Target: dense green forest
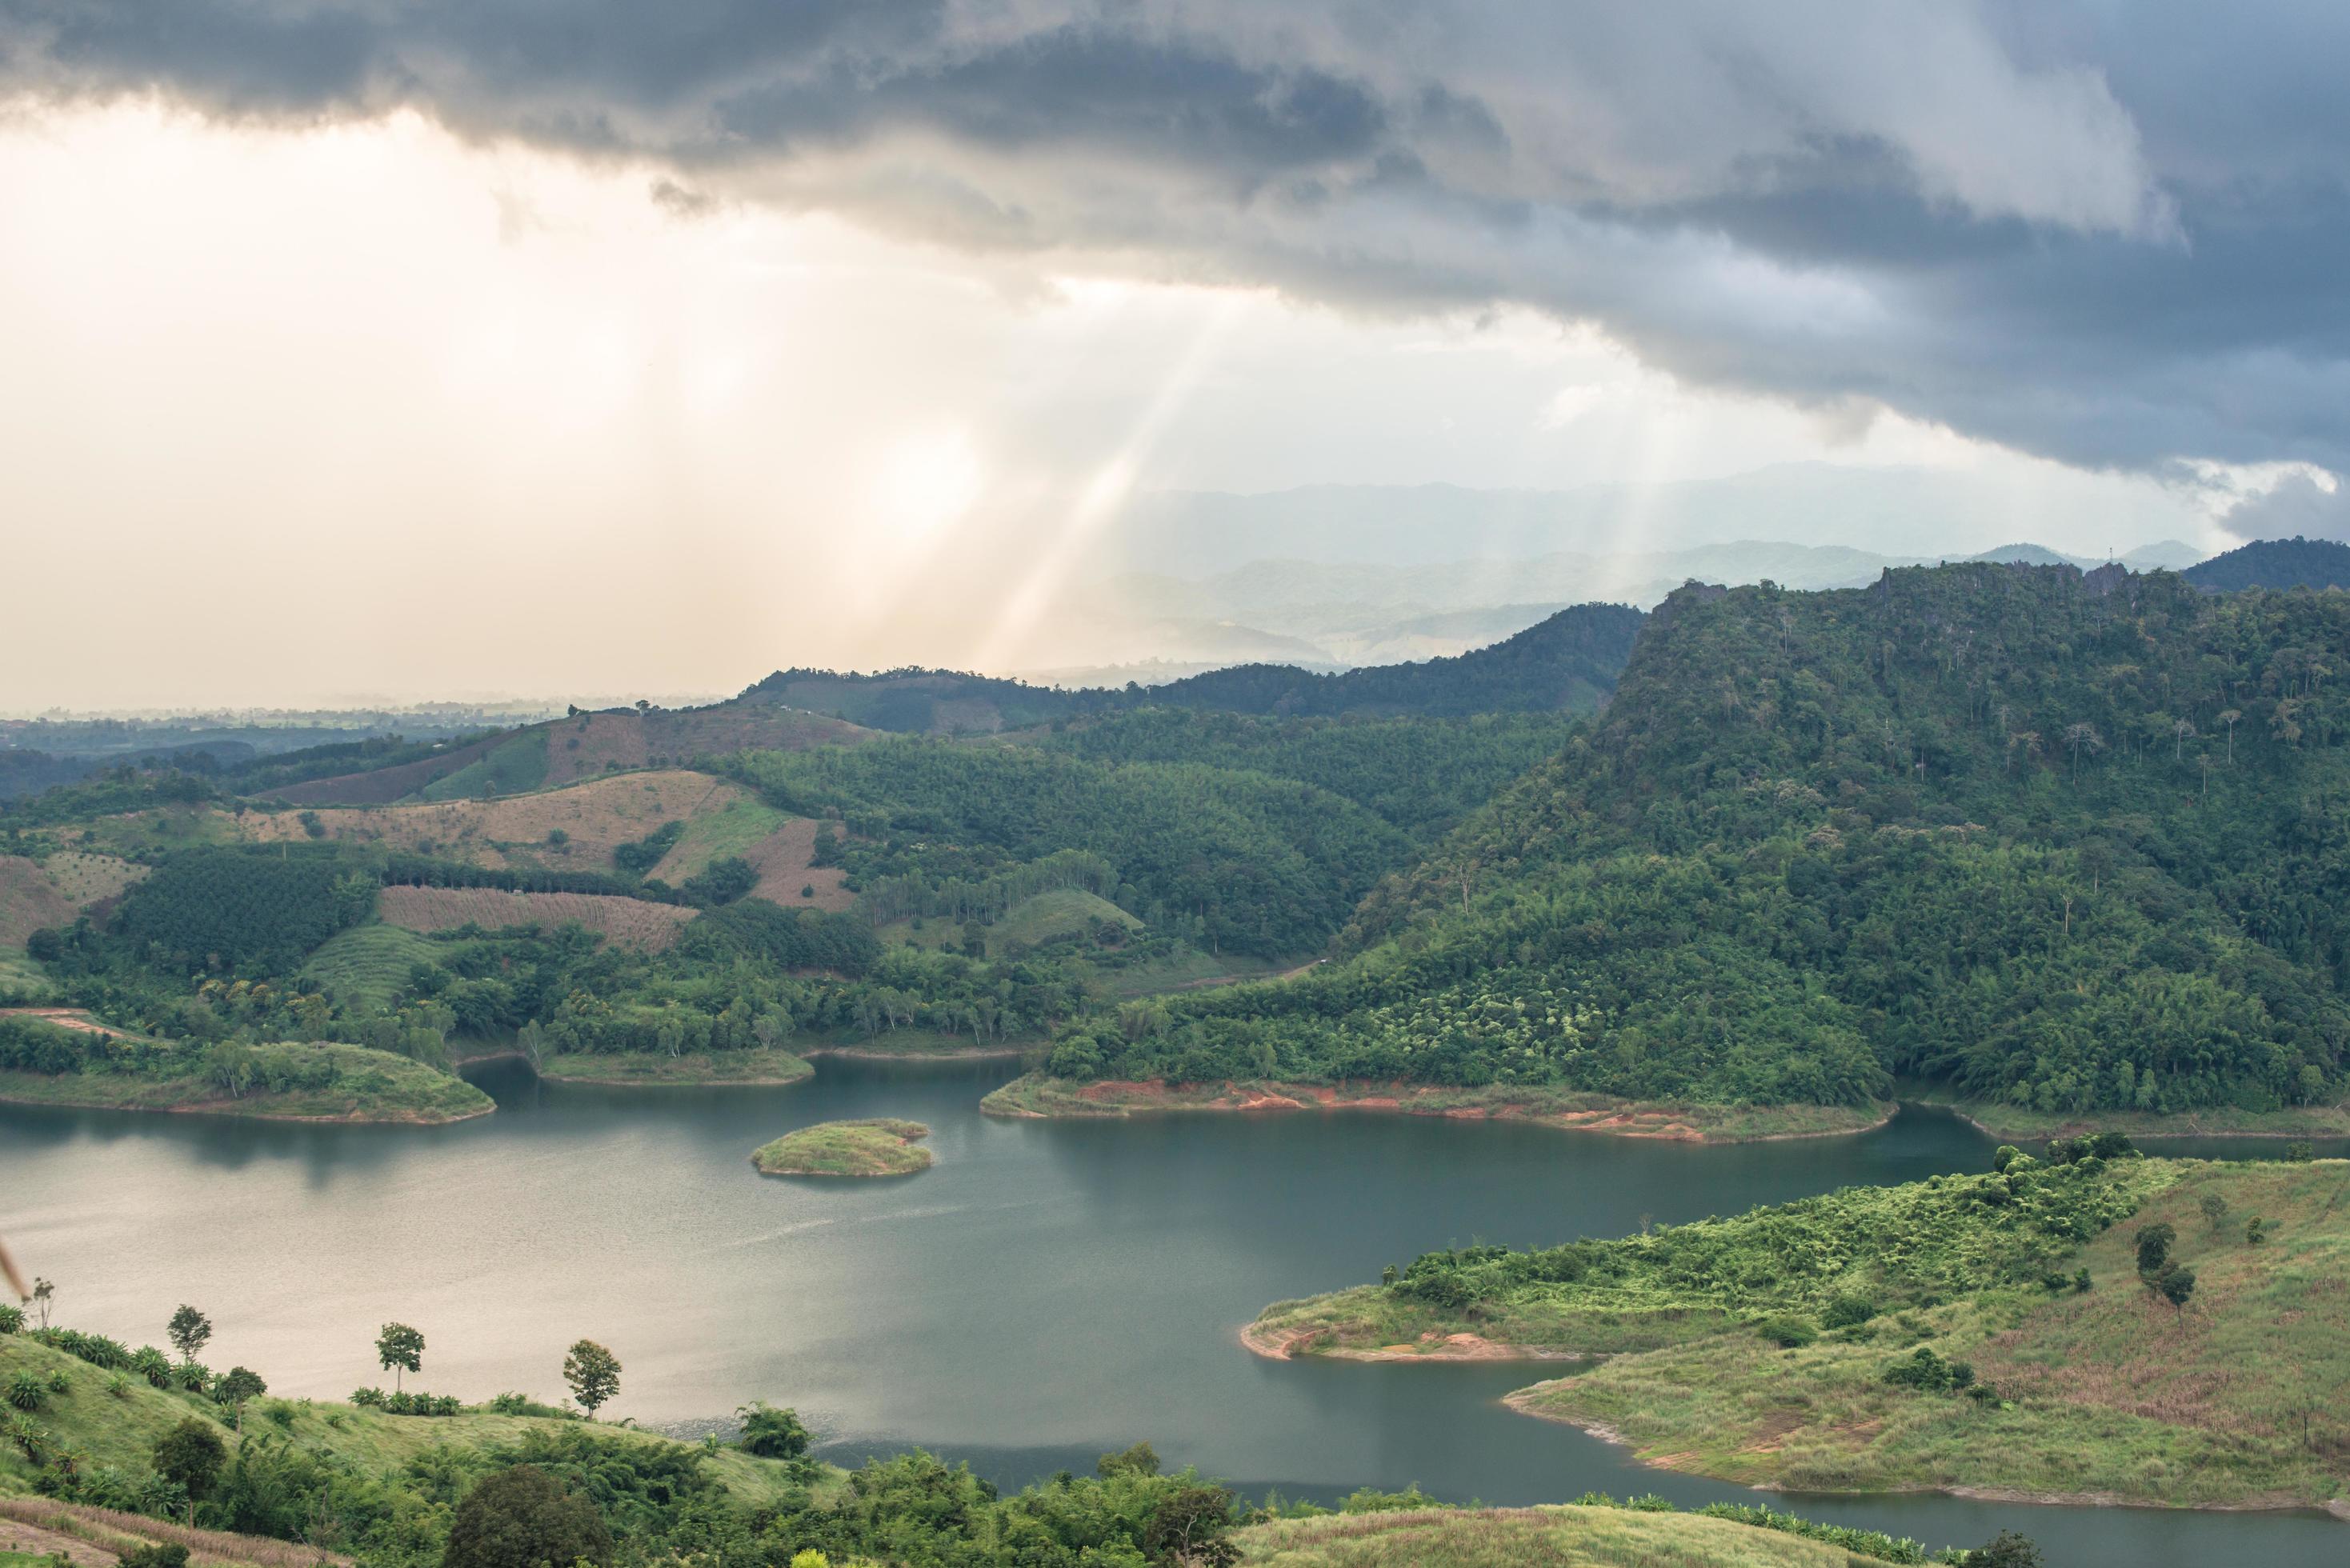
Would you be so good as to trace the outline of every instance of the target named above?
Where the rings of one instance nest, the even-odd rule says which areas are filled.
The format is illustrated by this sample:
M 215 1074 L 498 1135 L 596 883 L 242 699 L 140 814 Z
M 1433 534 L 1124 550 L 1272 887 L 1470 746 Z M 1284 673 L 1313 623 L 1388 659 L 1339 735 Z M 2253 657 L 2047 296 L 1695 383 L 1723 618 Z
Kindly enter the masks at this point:
M 884 878 L 976 881 L 1061 850 L 1085 850 L 1114 863 L 1121 879 L 1116 901 L 1157 928 L 1194 937 L 1204 948 L 1275 956 L 1313 950 L 1330 939 L 1376 877 L 1408 857 L 1409 840 L 1393 826 L 1352 801 L 1296 780 L 1189 762 L 1107 764 L 1060 751 L 897 740 L 847 749 L 740 753 L 723 768 L 779 808 L 802 815 L 838 815 L 847 833 L 831 841 L 854 886 Z
M 1451 1083 L 1560 1083 L 1643 1098 L 1853 1101 L 1886 1094 L 1897 1072 L 1950 1077 L 1968 1094 L 2044 1110 L 2272 1108 L 2339 1097 L 2350 1018 L 2337 991 L 2350 966 L 2350 836 L 2344 831 L 2345 700 L 2329 676 L 2350 657 L 2350 598 L 2304 593 L 2206 597 L 2169 574 L 1968 566 L 1892 572 L 1869 590 L 1683 589 L 1658 611 L 1607 712 L 1364 903 L 1343 943 L 1355 956 L 1293 982 L 1175 999 L 1066 1037 L 1052 1070 L 1070 1076 L 1391 1076 Z

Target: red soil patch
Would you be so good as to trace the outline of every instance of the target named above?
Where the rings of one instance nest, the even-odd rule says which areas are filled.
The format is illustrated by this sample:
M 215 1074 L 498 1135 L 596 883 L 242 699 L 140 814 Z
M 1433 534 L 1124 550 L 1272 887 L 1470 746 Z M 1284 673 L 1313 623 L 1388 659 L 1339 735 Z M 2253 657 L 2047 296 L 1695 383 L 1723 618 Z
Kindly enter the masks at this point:
M 540 892 L 519 893 L 490 888 L 448 888 L 398 886 L 384 888 L 379 896 L 378 911 L 386 923 L 421 932 L 454 929 L 473 923 L 490 929 L 531 924 L 550 929 L 566 924 L 577 923 L 617 945 L 646 951 L 660 951 L 673 944 L 681 927 L 697 913 L 692 909 L 616 896 Z

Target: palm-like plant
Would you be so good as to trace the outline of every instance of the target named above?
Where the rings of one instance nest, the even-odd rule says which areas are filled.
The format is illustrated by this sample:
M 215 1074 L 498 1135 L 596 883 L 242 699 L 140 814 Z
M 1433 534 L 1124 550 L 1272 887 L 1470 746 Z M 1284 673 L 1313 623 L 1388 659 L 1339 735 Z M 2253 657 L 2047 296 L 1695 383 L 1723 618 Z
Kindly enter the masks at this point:
M 36 1374 L 27 1371 L 19 1373 L 10 1379 L 5 1390 L 5 1397 L 8 1404 L 19 1410 L 28 1412 L 39 1409 L 45 1401 L 47 1391 L 42 1379 Z

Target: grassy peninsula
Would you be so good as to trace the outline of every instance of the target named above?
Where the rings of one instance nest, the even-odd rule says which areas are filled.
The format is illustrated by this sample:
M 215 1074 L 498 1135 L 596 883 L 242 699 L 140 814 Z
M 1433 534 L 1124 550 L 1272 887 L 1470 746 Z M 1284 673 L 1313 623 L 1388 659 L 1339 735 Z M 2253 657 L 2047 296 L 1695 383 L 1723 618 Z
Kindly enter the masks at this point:
M 0 1102 L 77 1107 L 199 1113 L 263 1119 L 435 1125 L 488 1114 L 495 1107 L 488 1096 L 449 1073 L 395 1053 L 341 1044 L 219 1044 L 209 1046 L 113 1036 L 19 1018 L 0 1018 Z
M 1892 1106 L 1733 1106 L 1676 1102 L 1645 1103 L 1555 1085 L 1492 1085 L 1467 1087 L 1399 1082 L 1296 1082 L 1265 1079 L 1171 1084 L 1162 1080 L 1071 1081 L 1035 1072 L 1002 1086 L 983 1099 L 983 1110 L 996 1116 L 1049 1117 L 1120 1116 L 1153 1111 L 1363 1110 L 1480 1119 L 1529 1120 L 1569 1130 L 1690 1142 L 1731 1143 L 1860 1132 L 1879 1125 L 1892 1114 Z
M 751 1158 L 762 1174 L 787 1176 L 880 1177 L 909 1175 L 926 1169 L 933 1163 L 932 1152 L 916 1141 L 929 1137 L 930 1127 L 919 1122 L 888 1118 L 827 1122 L 797 1129 L 758 1148 Z
M 1269 1308 L 1247 1334 L 1261 1353 L 1388 1356 L 1510 1354 L 1593 1358 L 1598 1364 L 1513 1396 L 1515 1407 L 1624 1440 L 1650 1462 L 1740 1482 L 1808 1490 L 1919 1490 L 2210 1507 L 2340 1505 L 2350 1493 L 2350 1161 L 2239 1164 L 2102 1157 L 2075 1143 L 2041 1161 L 2003 1149 L 1996 1171 L 1881 1189 L 1856 1189 L 1724 1219 L 1531 1252 L 1486 1246 L 1425 1255 L 1390 1283 Z M 2169 1227 L 2157 1266 L 2141 1271 L 2140 1232 Z
M 775 1086 L 795 1084 L 814 1075 L 814 1067 L 803 1058 L 781 1050 L 755 1049 L 671 1054 L 650 1052 L 606 1052 L 544 1055 L 535 1067 L 540 1076 L 550 1081 L 578 1084 L 691 1087 L 719 1085 Z

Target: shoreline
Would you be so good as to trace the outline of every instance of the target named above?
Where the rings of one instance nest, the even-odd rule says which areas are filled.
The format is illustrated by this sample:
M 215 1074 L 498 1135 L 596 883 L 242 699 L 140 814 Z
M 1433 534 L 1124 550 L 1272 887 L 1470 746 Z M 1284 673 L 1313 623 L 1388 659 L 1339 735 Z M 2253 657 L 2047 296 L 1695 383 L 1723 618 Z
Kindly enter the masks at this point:
M 2129 1113 L 2104 1121 L 2077 1117 L 2034 1128 L 2000 1126 L 1983 1119 L 1981 1115 L 1995 1115 L 1995 1109 L 1977 1102 L 1915 1098 L 1902 1100 L 1902 1104 L 1950 1114 L 1987 1137 L 2007 1144 L 2041 1144 L 2061 1137 L 2074 1137 L 2103 1132 L 2119 1132 L 2136 1141 L 2248 1138 L 2310 1141 L 2350 1138 L 2350 1116 L 2329 1127 L 2208 1127 L 2199 1125 L 2199 1112 L 2160 1118 L 2163 1125 L 2148 1127 L 2144 1114 Z M 2265 1116 L 2286 1117 L 2297 1113 L 2253 1113 Z
M 427 1127 L 448 1126 L 489 1116 L 496 1109 L 494 1103 L 459 1113 L 431 1114 L 406 1109 L 396 1113 L 373 1113 L 357 1109 L 340 1114 L 307 1113 L 238 1108 L 239 1101 L 203 1101 L 161 1105 L 26 1096 L 0 1090 L 0 1105 L 79 1110 L 116 1111 L 154 1115 L 209 1116 L 234 1119 L 293 1124 Z
M 1729 1107 L 1675 1102 L 1633 1102 L 1585 1092 L 1502 1086 L 1465 1089 L 1454 1086 L 1350 1080 L 1334 1084 L 1306 1084 L 1283 1080 L 1223 1080 L 1216 1085 L 1170 1085 L 1163 1081 L 1102 1080 L 1082 1085 L 1030 1074 L 989 1094 L 981 1104 L 983 1114 L 1014 1119 L 1076 1119 L 1169 1112 L 1367 1111 L 1467 1120 L 1523 1121 L 1566 1131 L 1714 1146 L 1854 1136 L 1883 1127 L 1899 1111 L 1898 1102 L 1877 1102 L 1866 1110 L 1835 1106 Z M 1773 1118 L 1850 1119 L 1842 1125 L 1773 1127 Z
M 1317 1359 L 1399 1363 L 1457 1363 L 1592 1361 L 1599 1358 L 1568 1352 L 1547 1352 L 1525 1346 L 1496 1343 L 1471 1334 L 1455 1334 L 1442 1337 L 1440 1348 L 1385 1347 L 1374 1350 L 1344 1348 L 1301 1352 L 1297 1347 L 1318 1336 L 1326 1329 L 1267 1330 L 1259 1323 L 1251 1323 L 1238 1330 L 1240 1344 L 1253 1354 L 1269 1360 L 1288 1361 L 1308 1356 Z

